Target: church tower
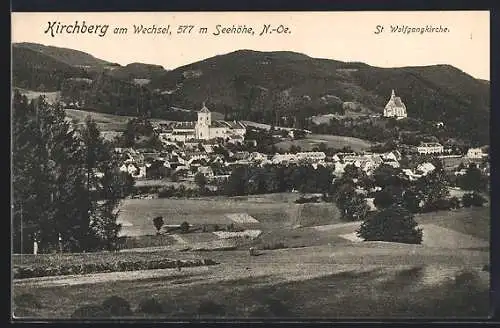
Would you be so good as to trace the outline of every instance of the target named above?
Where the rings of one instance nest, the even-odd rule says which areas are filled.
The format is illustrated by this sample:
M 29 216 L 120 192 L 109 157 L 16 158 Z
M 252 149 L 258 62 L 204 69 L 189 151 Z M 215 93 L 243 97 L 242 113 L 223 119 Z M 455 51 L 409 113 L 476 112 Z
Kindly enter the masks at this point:
M 205 106 L 205 102 L 203 102 L 203 106 L 202 108 L 198 113 L 198 118 L 195 129 L 196 131 L 196 138 L 199 139 L 210 139 L 210 127 L 212 123 L 211 120 L 211 114 L 207 107 Z

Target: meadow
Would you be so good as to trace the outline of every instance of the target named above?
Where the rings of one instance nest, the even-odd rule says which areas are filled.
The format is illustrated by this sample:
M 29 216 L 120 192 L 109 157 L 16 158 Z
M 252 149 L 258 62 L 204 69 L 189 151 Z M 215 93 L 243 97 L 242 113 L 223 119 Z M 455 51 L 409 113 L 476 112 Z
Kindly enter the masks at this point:
M 87 116 L 91 116 L 95 120 L 98 127 L 102 132 L 121 132 L 125 131 L 126 127 L 128 121 L 135 117 L 130 116 L 126 116 L 109 114 L 89 111 L 80 110 L 72 109 L 65 109 L 66 113 L 69 118 L 78 120 L 80 122 L 84 122 Z M 158 119 L 152 119 L 151 122 L 157 122 L 168 123 L 169 121 Z
M 313 147 L 318 147 L 322 142 L 329 148 L 340 149 L 344 147 L 350 147 L 354 151 L 359 152 L 364 151 L 371 147 L 372 143 L 368 141 L 361 139 L 353 137 L 341 136 L 334 135 L 312 134 L 308 134 L 305 139 L 291 140 L 283 141 L 275 144 L 280 150 L 287 151 L 293 145 L 300 147 L 302 151 L 311 151 Z
M 294 193 L 287 194 L 265 195 L 242 197 L 220 197 L 180 199 L 169 198 L 157 199 L 127 199 L 122 201 L 118 221 L 123 224 L 122 235 L 134 236 L 150 234 L 155 234 L 155 229 L 151 220 L 157 216 L 162 216 L 166 224 L 180 224 L 184 222 L 201 225 L 206 224 L 228 225 L 236 222 L 225 215 L 234 214 L 248 214 L 259 222 L 249 222 L 243 225 L 259 227 L 265 230 L 274 230 L 299 225 L 304 226 L 316 224 L 326 224 L 340 222 L 338 210 L 334 204 L 327 203 L 311 204 L 296 204 L 292 202 L 300 196 Z
M 180 272 L 173 270 L 158 270 L 154 272 L 135 272 L 126 277 L 122 273 L 95 275 L 91 283 L 84 277 L 70 285 L 57 280 L 14 285 L 14 312 L 21 316 L 33 316 L 39 318 L 69 318 L 77 308 L 87 305 L 98 305 L 111 295 L 119 296 L 128 301 L 135 312 L 132 317 L 173 319 L 178 318 L 221 317 L 230 318 L 247 317 L 344 318 L 383 317 L 419 317 L 424 316 L 449 317 L 487 316 L 489 311 L 489 273 L 481 270 L 481 263 L 486 259 L 477 252 L 458 254 L 452 251 L 428 250 L 416 247 L 372 247 L 368 245 L 364 247 L 345 247 L 339 248 L 321 247 L 268 251 L 263 256 L 251 257 L 241 252 L 218 252 L 222 261 L 221 265 L 184 269 Z M 153 311 L 142 312 L 139 305 L 149 299 L 153 299 L 161 305 Z M 26 304 L 21 301 L 29 296 L 34 300 Z M 115 276 L 114 280 L 105 278 Z
M 103 263 L 126 260 L 175 258 L 180 259 L 208 258 L 220 264 L 212 266 L 185 268 L 180 272 L 171 269 L 102 273 L 89 275 L 14 280 L 14 312 L 19 316 L 30 316 L 38 318 L 68 318 L 81 306 L 98 306 L 109 296 L 120 296 L 130 303 L 134 318 L 254 318 L 296 317 L 302 318 L 423 317 L 486 317 L 489 313 L 489 272 L 483 268 L 489 264 L 489 247 L 470 248 L 463 236 L 471 236 L 486 243 L 489 239 L 489 208 L 471 208 L 454 211 L 418 214 L 415 219 L 424 227 L 424 236 L 429 226 L 441 235 L 432 237 L 434 244 L 412 245 L 381 242 L 353 242 L 341 237 L 341 234 L 352 233 L 358 224 L 341 222 L 335 209 L 325 219 L 325 204 L 293 204 L 294 194 L 235 197 L 231 199 L 170 199 L 148 200 L 127 206 L 144 206 L 162 213 L 180 214 L 183 218 L 199 218 L 199 222 L 214 222 L 213 218 L 225 218 L 224 213 L 246 212 L 260 222 L 250 224 L 264 231 L 258 239 L 245 241 L 247 246 L 258 247 L 258 256 L 249 256 L 248 249 L 200 251 L 181 251 L 168 247 L 141 251 L 112 253 L 29 256 L 14 256 L 14 263 L 51 265 L 96 262 Z M 215 241 L 215 234 L 197 232 L 178 235 L 187 245 Z M 144 309 L 145 302 L 157 302 L 153 312 Z M 304 205 L 315 205 L 305 210 L 291 209 Z M 454 242 L 453 247 L 448 246 L 449 239 L 457 238 L 455 233 L 461 233 Z

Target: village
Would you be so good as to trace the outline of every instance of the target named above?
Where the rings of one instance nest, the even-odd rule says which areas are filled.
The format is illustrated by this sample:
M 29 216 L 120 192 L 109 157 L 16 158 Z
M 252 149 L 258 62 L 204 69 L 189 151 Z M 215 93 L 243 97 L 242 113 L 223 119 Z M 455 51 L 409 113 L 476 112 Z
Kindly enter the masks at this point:
M 327 168 L 332 171 L 335 177 L 341 177 L 347 165 L 354 165 L 369 176 L 381 165 L 387 165 L 400 169 L 410 181 L 414 181 L 435 170 L 435 160 L 442 164 L 447 174 L 456 176 L 465 175 L 467 167 L 473 164 L 489 177 L 489 162 L 486 147 L 470 148 L 464 153 L 459 153 L 454 149 L 448 148 L 436 142 L 423 142 L 414 148 L 403 145 L 399 148 L 386 152 L 366 151 L 358 152 L 329 149 L 323 144 L 319 144 L 314 151 L 303 151 L 293 146 L 287 151 L 268 153 L 256 151 L 258 145 L 256 140 L 246 139 L 247 131 L 270 134 L 272 141 L 277 142 L 296 139 L 297 130 L 274 127 L 272 131 L 234 121 L 229 122 L 212 120 L 210 110 L 203 104 L 196 122 L 153 123 L 154 130 L 162 144 L 162 150 L 142 148 L 115 148 L 122 158 L 119 170 L 129 173 L 136 181 L 136 185 L 154 185 L 154 181 L 164 180 L 179 183 L 195 183 L 196 175 L 203 175 L 208 189 L 217 190 L 217 186 L 229 178 L 234 168 L 243 166 L 256 167 L 298 165 Z M 402 119 L 407 116 L 405 104 L 392 91 L 391 97 L 384 111 L 384 117 Z M 303 135 L 307 135 L 310 131 L 299 131 Z

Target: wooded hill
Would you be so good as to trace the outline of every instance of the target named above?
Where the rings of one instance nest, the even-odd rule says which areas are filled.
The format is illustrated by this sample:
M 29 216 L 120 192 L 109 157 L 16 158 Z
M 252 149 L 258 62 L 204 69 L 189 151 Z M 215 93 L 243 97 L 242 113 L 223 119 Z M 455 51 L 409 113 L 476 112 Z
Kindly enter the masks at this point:
M 393 88 L 406 104 L 409 117 L 427 121 L 444 122 L 451 132 L 460 137 L 488 144 L 489 136 L 490 82 L 476 79 L 454 67 L 447 65 L 437 65 L 420 67 L 378 68 L 362 63 L 350 63 L 333 60 L 312 58 L 302 54 L 290 52 L 263 52 L 243 50 L 213 57 L 168 71 L 159 66 L 136 63 L 103 71 L 98 74 L 89 70 L 83 71 L 75 66 L 90 62 L 78 52 L 71 58 L 71 51 L 65 50 L 59 56 L 53 48 L 48 56 L 45 50 L 41 52 L 14 44 L 13 61 L 14 86 L 35 90 L 60 88 L 64 79 L 85 77 L 93 80 L 88 87 L 101 90 L 89 96 L 94 110 L 132 115 L 138 112 L 150 110 L 153 116 L 163 116 L 162 111 L 169 111 L 169 104 L 184 108 L 196 110 L 205 99 L 211 110 L 224 113 L 228 119 L 240 119 L 272 124 L 281 123 L 283 117 L 293 118 L 294 122 L 300 126 L 310 116 L 319 114 L 352 112 L 362 114 L 381 113 Z M 142 87 L 133 79 L 142 79 Z M 94 99 L 99 93 L 108 95 Z M 80 88 L 75 85 L 72 95 Z M 100 76 L 98 83 L 96 76 Z

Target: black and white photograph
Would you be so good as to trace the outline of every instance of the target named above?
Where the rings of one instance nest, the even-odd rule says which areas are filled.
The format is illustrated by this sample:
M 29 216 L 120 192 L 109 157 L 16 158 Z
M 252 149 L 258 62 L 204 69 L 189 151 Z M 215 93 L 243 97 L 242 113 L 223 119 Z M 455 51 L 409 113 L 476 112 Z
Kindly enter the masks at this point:
M 258 320 L 468 318 L 488 319 L 490 309 L 490 11 L 299 11 L 287 12 L 12 12 L 11 22 L 11 320 L 144 320 L 186 321 L 254 319 Z

